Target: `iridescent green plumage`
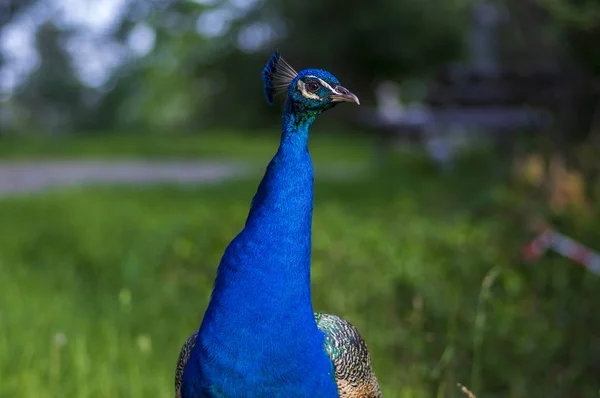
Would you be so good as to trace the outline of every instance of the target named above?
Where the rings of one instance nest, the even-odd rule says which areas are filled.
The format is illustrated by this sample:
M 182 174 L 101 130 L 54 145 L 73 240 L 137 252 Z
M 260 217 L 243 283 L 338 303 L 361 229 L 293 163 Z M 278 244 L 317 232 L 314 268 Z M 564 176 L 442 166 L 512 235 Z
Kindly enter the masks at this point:
M 334 315 L 315 313 L 315 318 L 318 327 L 325 335 L 325 348 L 334 365 L 336 381 L 340 397 L 353 398 L 374 398 L 381 397 L 380 387 L 373 371 L 370 356 L 365 342 L 360 335 L 357 329 L 344 319 Z
M 336 383 L 338 387 L 339 396 L 343 398 L 378 398 L 382 396 L 378 382 L 372 369 L 371 360 L 365 343 L 357 329 L 344 319 L 331 314 L 315 313 L 315 320 L 318 327 L 325 335 L 325 350 L 329 356 L 334 366 Z M 181 398 L 181 379 L 185 365 L 195 344 L 198 331 L 195 331 L 187 340 L 182 348 L 178 360 L 175 379 L 176 397 Z

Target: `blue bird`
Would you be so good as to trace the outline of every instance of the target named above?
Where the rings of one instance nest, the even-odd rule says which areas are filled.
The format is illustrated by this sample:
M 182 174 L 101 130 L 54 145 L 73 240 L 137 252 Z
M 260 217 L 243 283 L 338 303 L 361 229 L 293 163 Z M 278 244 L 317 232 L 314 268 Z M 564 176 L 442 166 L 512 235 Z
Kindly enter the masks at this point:
M 307 69 L 297 72 L 275 51 L 263 71 L 266 99 L 271 105 L 275 95 L 287 91 L 280 145 L 269 165 L 254 197 L 244 228 L 227 247 L 219 265 L 212 295 L 200 328 L 189 337 L 179 355 L 175 378 L 176 398 L 308 397 L 313 398 L 353 397 L 370 398 L 381 397 L 380 387 L 371 367 L 371 360 L 364 341 L 353 326 L 339 317 L 313 312 L 310 283 L 311 236 L 313 204 L 313 167 L 308 148 L 309 130 L 318 115 L 342 102 L 360 103 L 358 97 L 342 86 L 333 74 L 320 69 Z

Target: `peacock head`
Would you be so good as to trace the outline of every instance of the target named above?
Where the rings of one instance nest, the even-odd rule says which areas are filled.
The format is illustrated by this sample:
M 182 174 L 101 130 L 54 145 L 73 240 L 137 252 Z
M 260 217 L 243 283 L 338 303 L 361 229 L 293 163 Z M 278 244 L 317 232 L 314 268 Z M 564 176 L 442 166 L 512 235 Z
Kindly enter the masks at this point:
M 281 56 L 277 49 L 263 70 L 263 78 L 265 85 L 265 93 L 268 104 L 272 104 L 274 96 L 287 91 L 288 101 L 296 111 L 307 111 L 313 113 L 320 113 L 342 102 L 353 102 L 360 105 L 358 97 L 340 84 L 337 78 L 329 72 L 319 69 L 306 69 L 296 72 Z

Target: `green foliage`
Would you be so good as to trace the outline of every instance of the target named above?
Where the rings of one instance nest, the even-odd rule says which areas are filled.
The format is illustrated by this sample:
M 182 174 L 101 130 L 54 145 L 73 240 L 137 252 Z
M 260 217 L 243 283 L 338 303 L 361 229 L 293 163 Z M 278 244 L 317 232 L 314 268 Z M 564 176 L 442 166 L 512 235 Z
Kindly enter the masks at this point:
M 596 0 L 536 0 L 534 3 L 547 13 L 549 21 L 548 26 L 561 34 L 561 41 L 565 42 L 571 56 L 596 77 L 600 75 L 600 57 L 598 54 L 596 43 L 600 40 L 600 3 Z
M 275 46 L 297 68 L 322 67 L 331 71 L 347 86 L 359 95 L 363 104 L 373 104 L 375 83 L 387 78 L 400 82 L 428 80 L 443 64 L 461 58 L 472 21 L 469 17 L 470 8 L 478 0 L 380 0 L 366 6 L 359 0 L 347 0 L 342 7 L 338 2 L 276 0 L 248 2 L 155 0 L 151 1 L 130 0 L 125 2 L 115 27 L 98 40 L 100 44 L 114 46 L 119 63 L 103 87 L 91 89 L 82 83 L 72 65 L 71 52 L 78 50 L 76 46 L 65 47 L 74 37 L 91 35 L 83 27 L 74 28 L 51 19 L 37 30 L 36 47 L 40 56 L 40 67 L 23 83 L 9 100 L 11 109 L 9 121 L 14 129 L 25 130 L 32 127 L 45 131 L 72 129 L 96 130 L 139 127 L 178 130 L 204 128 L 208 126 L 264 127 L 270 117 L 279 113 L 280 105 L 270 108 L 265 105 L 260 72 Z M 501 63 L 505 65 L 541 65 L 570 63 L 573 58 L 597 76 L 600 72 L 600 58 L 596 49 L 600 34 L 600 3 L 595 0 L 506 0 L 501 3 L 507 13 L 501 17 Z M 127 43 L 130 33 L 141 24 L 155 33 L 155 46 L 149 54 L 139 57 L 129 53 Z M 9 13 L 0 16 L 0 26 L 22 19 L 35 0 L 10 2 Z M 216 13 L 215 25 L 223 24 L 223 30 L 207 36 L 197 32 L 208 13 Z M 348 106 L 336 114 L 342 120 L 355 111 Z
M 332 71 L 359 95 L 363 103 L 369 103 L 373 96 L 372 84 L 378 80 L 390 78 L 422 77 L 442 63 L 460 56 L 465 26 L 465 3 L 472 0 L 382 0 L 366 8 L 362 2 L 354 0 L 343 4 L 313 0 L 300 2 L 276 0 L 241 4 L 219 1 L 202 4 L 192 1 L 130 1 L 126 2 L 114 29 L 108 29 L 98 43 L 113 46 L 118 67 L 110 71 L 111 78 L 101 88 L 84 87 L 72 65 L 71 53 L 79 50 L 72 45 L 67 52 L 65 44 L 80 35 L 91 36 L 84 28 L 67 29 L 66 25 L 51 20 L 37 31 L 36 45 L 41 61 L 40 69 L 22 84 L 10 102 L 25 115 L 15 122 L 15 129 L 24 130 L 32 127 L 46 131 L 65 129 L 149 128 L 180 129 L 210 126 L 263 126 L 270 114 L 263 97 L 260 73 L 276 45 L 298 68 L 322 67 Z M 139 23 L 155 32 L 155 46 L 147 56 L 139 57 L 128 53 L 127 42 L 129 35 Z M 213 35 L 204 35 L 196 31 L 208 12 L 229 18 L 211 21 L 224 24 L 223 31 Z
M 519 251 L 528 236 L 517 213 L 519 195 L 497 174 L 498 162 L 476 158 L 460 166 L 455 176 L 441 176 L 426 161 L 406 156 L 384 173 L 350 182 L 317 181 L 312 278 L 315 309 L 343 316 L 360 329 L 368 344 L 386 397 L 462 397 L 455 383 L 465 384 L 480 397 L 595 397 L 600 386 L 597 379 L 598 353 L 598 277 L 553 255 L 528 268 L 520 264 Z M 226 244 L 242 227 L 258 178 L 248 181 L 201 188 L 160 187 L 149 189 L 121 189 L 103 188 L 59 191 L 32 197 L 16 197 L 0 199 L 0 375 L 0 397 L 172 397 L 174 365 L 181 345 L 199 323 L 208 300 L 216 268 Z
M 77 159 L 90 157 L 99 158 L 203 158 L 223 158 L 250 161 L 259 161 L 262 166 L 267 158 L 272 156 L 277 146 L 280 133 L 273 129 L 248 132 L 244 135 L 232 130 L 215 130 L 207 131 L 203 134 L 151 133 L 121 133 L 115 132 L 91 134 L 44 136 L 34 134 L 28 135 L 0 136 L 0 160 L 20 161 L 30 159 L 34 160 L 63 158 L 68 159 Z M 357 133 L 328 131 L 315 128 L 311 137 L 311 155 L 316 162 L 325 161 L 366 161 L 373 137 Z
M 440 64 L 456 57 L 461 51 L 466 18 L 465 10 L 460 1 L 427 0 L 423 1 L 405 1 L 384 0 L 365 8 L 361 1 L 351 1 L 342 7 L 332 2 L 293 2 L 279 1 L 277 7 L 290 27 L 289 38 L 281 44 L 291 47 L 291 53 L 301 59 L 310 60 L 311 64 L 321 64 L 340 71 L 353 83 L 358 83 L 360 77 L 381 78 L 405 78 L 409 76 L 423 76 L 424 72 L 435 70 Z
M 593 28 L 597 28 L 600 23 L 600 4 L 595 0 L 536 0 L 536 2 L 550 14 L 554 20 L 565 25 L 574 27 L 578 29 L 587 30 Z

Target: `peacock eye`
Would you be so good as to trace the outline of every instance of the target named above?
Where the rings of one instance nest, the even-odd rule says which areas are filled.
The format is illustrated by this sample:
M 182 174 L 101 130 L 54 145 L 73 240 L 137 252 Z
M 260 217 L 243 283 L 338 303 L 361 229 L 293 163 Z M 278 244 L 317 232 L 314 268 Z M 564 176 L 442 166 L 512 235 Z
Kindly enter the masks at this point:
M 320 86 L 317 82 L 311 81 L 312 82 L 308 82 L 306 86 L 309 92 L 315 92 L 319 90 Z

